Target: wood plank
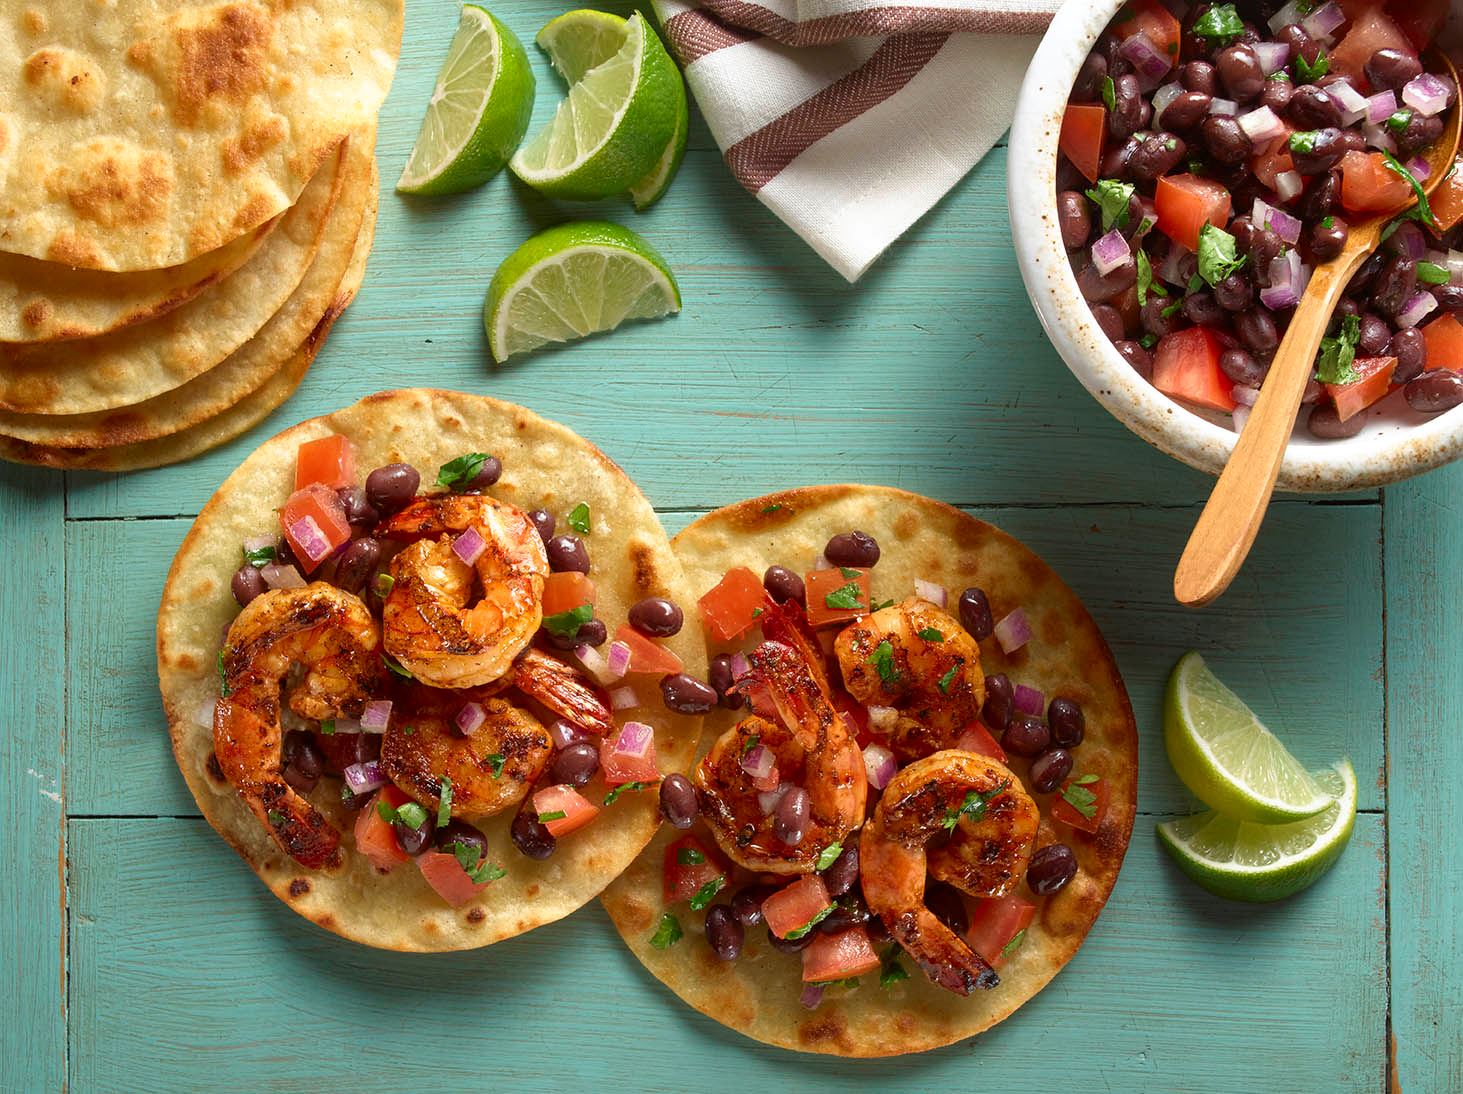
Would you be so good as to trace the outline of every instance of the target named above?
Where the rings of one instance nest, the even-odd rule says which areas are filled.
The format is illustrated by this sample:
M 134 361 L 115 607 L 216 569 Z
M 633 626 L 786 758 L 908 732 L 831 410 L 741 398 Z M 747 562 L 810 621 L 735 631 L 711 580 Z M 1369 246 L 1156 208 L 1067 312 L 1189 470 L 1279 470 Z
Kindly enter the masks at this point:
M 5 1022 L 4 1050 L 0 1052 L 0 1090 L 58 1090 L 65 1082 L 65 833 L 63 817 L 64 677 L 59 661 L 65 638 L 63 614 L 67 580 L 62 547 L 64 512 L 60 476 L 10 467 L 0 479 L 0 540 L 6 547 L 5 595 L 0 600 L 0 633 L 6 636 L 0 676 L 0 796 L 6 803 L 6 835 L 0 855 L 0 944 L 0 991 L 11 1003 Z
M 200 821 L 74 820 L 73 972 L 78 988 L 71 1037 L 74 1083 L 87 1091 L 196 1088 L 204 1068 L 213 1084 L 263 1090 L 337 1089 L 396 1091 L 413 1075 L 443 1089 L 680 1091 L 717 1085 L 714 1077 L 736 1074 L 738 1088 L 838 1091 L 869 1084 L 880 1089 L 943 1090 L 986 1089 L 1050 1089 L 1054 1075 L 1079 1075 L 1082 1088 L 1181 1091 L 1289 1090 L 1376 1091 L 1382 1084 L 1385 991 L 1380 818 L 1367 816 L 1334 871 L 1309 892 L 1285 904 L 1257 909 L 1217 902 L 1192 886 L 1162 856 L 1144 819 L 1110 906 L 1069 970 L 1010 1021 L 976 1040 L 906 1060 L 856 1062 L 807 1057 L 759 1046 L 691 1011 L 648 977 L 624 950 L 597 903 L 562 922 L 478 954 L 429 956 L 380 953 L 341 941 L 296 917 L 276 901 Z
M 1458 687 L 1463 675 L 1463 602 L 1458 575 L 1463 564 L 1463 466 L 1455 466 L 1387 490 L 1384 503 L 1387 544 L 1388 753 L 1391 758 L 1388 775 L 1392 1013 L 1391 1024 L 1395 1047 L 1395 1081 L 1405 1091 L 1463 1091 L 1463 1003 L 1456 988 L 1463 969 L 1463 896 L 1456 873 L 1463 846 L 1458 824 L 1463 815 L 1463 704 Z
M 1003 509 L 978 513 L 1026 541 L 1064 575 L 1088 604 L 1113 645 L 1133 699 L 1142 738 L 1140 806 L 1150 812 L 1186 811 L 1193 803 L 1168 768 L 1160 736 L 1162 691 L 1170 666 L 1189 648 L 1203 649 L 1226 680 L 1256 705 L 1305 761 L 1316 766 L 1345 751 L 1361 773 L 1361 807 L 1379 809 L 1382 800 L 1373 774 L 1381 771 L 1381 631 L 1379 511 L 1375 506 L 1322 506 L 1284 502 L 1277 505 L 1248 567 L 1229 595 L 1203 614 L 1185 611 L 1172 604 L 1166 579 L 1197 509 L 1094 507 L 1053 510 Z M 72 811 L 83 814 L 192 814 L 196 811 L 172 764 L 157 696 L 152 628 L 163 575 L 188 526 L 185 520 L 72 523 L 68 537 L 71 565 L 89 581 L 73 598 L 70 650 L 72 743 L 69 759 Z M 1326 568 L 1295 567 L 1296 544 L 1326 543 Z M 685 512 L 662 514 L 672 532 L 695 517 Z M 1283 617 L 1274 606 L 1283 591 Z

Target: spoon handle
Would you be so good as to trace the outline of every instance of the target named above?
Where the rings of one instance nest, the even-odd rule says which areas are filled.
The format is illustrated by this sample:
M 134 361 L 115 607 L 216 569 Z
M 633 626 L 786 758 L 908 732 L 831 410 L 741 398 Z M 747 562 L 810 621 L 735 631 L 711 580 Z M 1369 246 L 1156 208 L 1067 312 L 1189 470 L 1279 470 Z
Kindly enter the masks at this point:
M 1378 230 L 1353 232 L 1344 254 L 1316 269 L 1276 353 L 1258 399 L 1190 537 L 1175 574 L 1174 589 L 1178 602 L 1194 607 L 1205 605 L 1226 591 L 1250 551 L 1264 517 L 1322 337 L 1350 279 L 1377 245 Z

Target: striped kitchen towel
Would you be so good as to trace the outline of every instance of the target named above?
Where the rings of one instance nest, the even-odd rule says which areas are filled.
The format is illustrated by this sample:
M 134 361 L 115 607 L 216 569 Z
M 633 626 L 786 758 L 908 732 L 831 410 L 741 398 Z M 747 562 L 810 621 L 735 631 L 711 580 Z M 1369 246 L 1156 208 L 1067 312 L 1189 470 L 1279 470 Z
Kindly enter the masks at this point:
M 855 281 L 875 259 L 978 162 L 1009 126 L 1019 85 L 1039 37 L 1062 0 L 930 0 L 934 6 L 873 0 L 653 0 L 667 40 L 683 67 L 687 82 L 734 176 L 846 278 Z

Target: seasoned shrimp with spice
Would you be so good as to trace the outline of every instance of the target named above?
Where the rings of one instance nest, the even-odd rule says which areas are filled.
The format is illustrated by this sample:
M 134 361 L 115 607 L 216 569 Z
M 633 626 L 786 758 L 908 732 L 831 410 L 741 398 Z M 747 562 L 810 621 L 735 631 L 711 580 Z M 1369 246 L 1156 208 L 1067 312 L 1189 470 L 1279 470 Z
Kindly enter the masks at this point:
M 904 768 L 889 782 L 860 840 L 860 878 L 866 903 L 934 984 L 965 996 L 975 988 L 993 988 L 1000 980 L 988 963 L 924 904 L 927 874 L 977 897 L 1000 897 L 1018 885 L 1025 874 L 1040 822 L 1039 809 L 1010 770 L 993 760 L 968 752 L 951 750 L 935 753 Z M 933 846 L 948 833 L 950 842 Z
M 845 719 L 833 705 L 820 667 L 812 664 L 790 645 L 768 640 L 749 653 L 751 685 L 764 688 L 779 717 L 775 720 L 752 715 L 722 735 L 696 768 L 693 777 L 701 812 L 718 844 L 732 860 L 749 870 L 777 874 L 811 873 L 822 850 L 840 841 L 865 818 L 867 783 L 862 754 Z
M 911 597 L 843 628 L 834 644 L 846 689 L 857 700 L 870 706 L 896 708 L 897 717 L 889 738 L 891 750 L 905 763 L 953 746 L 965 728 L 978 720 L 986 693 L 978 644 L 955 618 L 920 597 Z
M 254 598 L 239 614 L 228 631 L 221 659 L 225 695 L 215 704 L 214 746 L 220 769 L 279 845 L 301 865 L 315 870 L 340 866 L 339 834 L 320 812 L 283 779 L 281 695 L 292 672 L 302 668 L 303 676 L 288 687 L 288 705 L 295 714 L 316 721 L 340 716 L 355 717 L 384 683 L 378 629 L 367 608 L 357 597 L 319 581 L 299 589 L 268 591 Z
M 484 495 L 444 494 L 419 497 L 376 528 L 378 537 L 414 541 L 394 556 L 389 567 L 393 583 L 382 610 L 383 641 L 387 652 L 420 681 L 438 687 L 465 688 L 490 683 L 508 673 L 516 657 L 529 645 L 542 622 L 542 599 L 549 568 L 543 541 L 529 516 L 517 507 Z

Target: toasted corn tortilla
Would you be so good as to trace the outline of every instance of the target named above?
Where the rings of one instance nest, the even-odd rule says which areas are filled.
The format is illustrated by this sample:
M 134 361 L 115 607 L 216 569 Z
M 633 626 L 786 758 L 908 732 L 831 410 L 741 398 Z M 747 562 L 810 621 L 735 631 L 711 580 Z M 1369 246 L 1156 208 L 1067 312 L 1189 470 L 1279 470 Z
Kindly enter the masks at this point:
M 0 345 L 0 410 L 30 414 L 63 415 L 94 413 L 132 405 L 171 391 L 220 363 L 256 334 L 294 293 L 312 263 L 340 193 L 347 189 L 363 205 L 363 189 L 371 174 L 371 142 L 351 140 L 341 146 L 252 259 L 234 274 L 185 305 L 147 323 L 127 327 L 96 338 L 53 343 Z
M 368 205 L 375 202 L 376 180 L 373 167 L 342 196 L 328 223 L 315 258 L 295 291 L 254 336 L 216 366 L 175 389 L 138 404 L 90 414 L 70 415 L 28 415 L 0 411 L 0 434 L 37 445 L 75 449 L 102 448 L 136 444 L 178 432 L 213 417 L 261 385 L 289 359 L 329 309 L 355 252 Z
M 542 506 L 562 515 L 581 501 L 589 505 L 593 529 L 587 540 L 598 598 L 596 613 L 614 631 L 634 602 L 648 595 L 666 596 L 690 608 L 688 585 L 648 500 L 607 456 L 568 429 L 516 406 L 483 397 L 423 388 L 378 394 L 326 417 L 309 420 L 264 443 L 227 479 L 201 513 L 179 549 L 163 592 L 157 627 L 160 683 L 176 760 L 202 812 L 280 899 L 318 925 L 357 941 L 384 949 L 430 951 L 480 947 L 561 918 L 591 899 L 638 854 L 656 831 L 659 815 L 655 790 L 625 793 L 584 828 L 563 837 L 551 858 L 538 863 L 517 853 L 508 837 L 511 810 L 480 823 L 489 844 L 489 859 L 508 870 L 470 903 L 454 909 L 437 896 L 411 863 L 381 876 L 353 849 L 353 816 L 338 802 L 339 781 L 325 778 L 310 798 L 340 828 L 347 853 L 344 869 L 332 875 L 304 870 L 282 852 L 228 783 L 209 775 L 213 741 L 200 713 L 218 694 L 216 658 L 221 632 L 238 611 L 228 589 L 246 536 L 274 531 L 273 511 L 292 490 L 296 450 L 302 442 L 341 432 L 354 442 L 359 473 L 395 460 L 412 463 L 430 484 L 439 465 L 473 450 L 495 454 L 503 461 L 503 477 L 490 493 L 526 509 Z M 661 771 L 685 771 L 701 733 L 701 719 L 671 714 L 663 705 L 653 679 L 633 677 L 645 705 L 619 714 L 652 724 Z M 686 671 L 705 678 L 705 646 L 694 627 L 666 641 L 686 663 Z M 598 777 L 582 792 L 598 805 L 605 792 Z
M 292 206 L 345 135 L 372 122 L 390 84 L 400 46 L 404 0 L 214 0 L 111 0 L 107 3 L 0 1 L 0 250 L 91 270 L 130 271 L 173 267 L 227 245 Z
M 0 435 L 0 458 L 54 468 L 122 472 L 156 467 L 191 459 L 254 428 L 294 394 L 321 349 L 326 338 L 359 289 L 373 243 L 376 219 L 376 202 L 374 193 L 350 255 L 350 264 L 331 301 L 303 341 L 274 365 L 261 384 L 212 416 L 152 439 L 100 448 L 72 448 L 43 445 Z
M 602 900 L 627 945 L 652 974 L 691 1006 L 732 1029 L 773 1046 L 860 1058 L 925 1051 L 971 1036 L 1004 1019 L 1039 991 L 1076 952 L 1112 890 L 1131 833 L 1136 799 L 1137 741 L 1132 711 L 1114 659 L 1087 610 L 1055 573 L 1028 549 L 1001 531 L 932 499 L 880 486 L 825 486 L 793 490 L 737 503 L 703 516 L 673 539 L 695 597 L 715 585 L 730 567 L 745 565 L 760 575 L 771 563 L 806 572 L 832 535 L 859 528 L 876 538 L 883 554 L 871 574 L 874 601 L 911 596 L 916 577 L 945 585 L 953 598 L 972 584 L 986 590 L 997 620 L 1020 605 L 1030 620 L 1035 638 L 1009 658 L 992 639 L 981 643 L 983 670 L 1080 701 L 1086 717 L 1086 739 L 1075 751 L 1076 771 L 1097 773 L 1110 782 L 1110 803 L 1096 835 L 1055 828 L 1047 816 L 1053 795 L 1034 795 L 1044 812 L 1037 847 L 1059 840 L 1073 846 L 1081 868 L 1072 882 L 1053 897 L 1035 897 L 1023 884 L 1017 894 L 1039 906 L 1022 944 L 1000 965 L 1000 986 L 964 998 L 932 986 L 905 955 L 901 959 L 911 978 L 881 990 L 877 973 L 863 976 L 857 988 L 830 988 L 816 1011 L 801 1007 L 801 959 L 771 950 L 762 928 L 748 930 L 743 954 L 735 963 L 718 960 L 705 940 L 701 914 L 662 903 L 662 865 L 665 846 L 681 833 L 664 831 L 606 892 Z M 678 915 L 686 937 L 664 951 L 649 942 L 664 911 Z M 719 709 L 708 716 L 700 753 L 746 713 Z M 1010 766 L 1024 781 L 1029 764 L 1014 757 Z

